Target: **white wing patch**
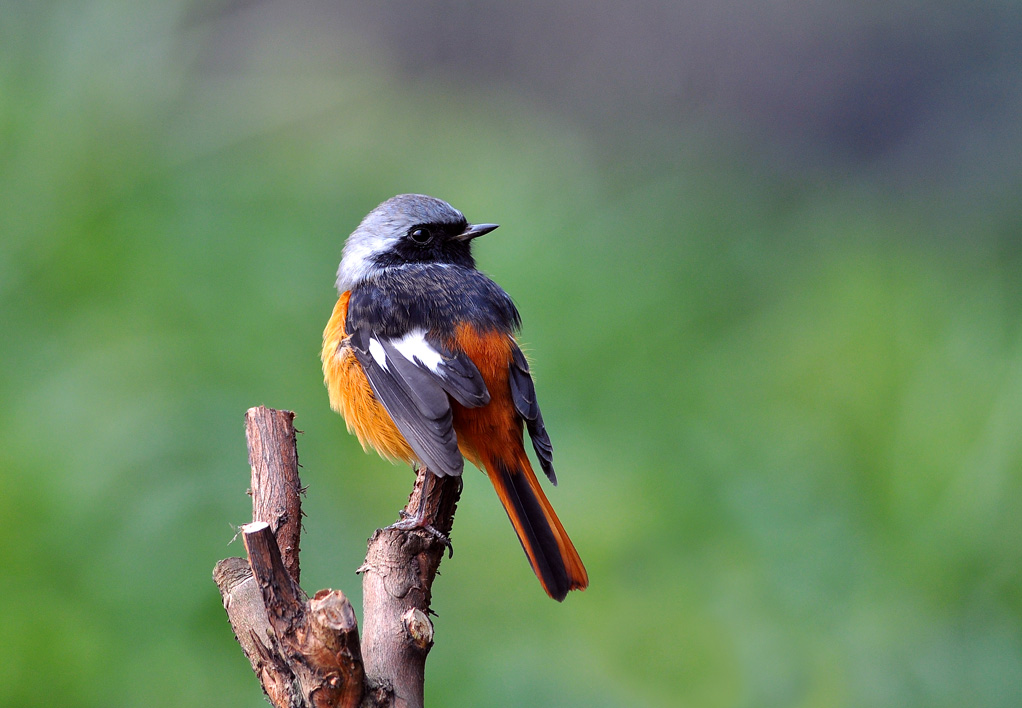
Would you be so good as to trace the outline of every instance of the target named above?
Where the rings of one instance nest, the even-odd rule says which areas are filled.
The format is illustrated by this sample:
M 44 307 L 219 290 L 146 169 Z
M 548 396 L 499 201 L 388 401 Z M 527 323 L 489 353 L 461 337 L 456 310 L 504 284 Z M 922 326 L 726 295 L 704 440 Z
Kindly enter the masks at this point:
M 412 363 L 419 363 L 429 369 L 433 374 L 442 376 L 440 369 L 444 357 L 425 340 L 425 330 L 420 328 L 412 330 L 399 339 L 392 340 L 391 343 L 398 352 Z M 375 340 L 371 340 L 370 345 L 371 350 Z
M 378 365 L 385 370 L 388 370 L 386 359 L 385 351 L 381 343 L 376 339 L 371 337 L 369 340 L 369 352 Z

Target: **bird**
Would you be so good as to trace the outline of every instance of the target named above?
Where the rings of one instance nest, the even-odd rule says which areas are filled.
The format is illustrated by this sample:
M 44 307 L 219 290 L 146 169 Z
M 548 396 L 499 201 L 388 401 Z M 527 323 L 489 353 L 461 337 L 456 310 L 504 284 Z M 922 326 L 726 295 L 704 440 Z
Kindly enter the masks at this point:
M 528 432 L 539 465 L 552 484 L 556 485 L 551 442 L 539 407 L 529 363 L 515 337 L 521 326 L 521 317 L 509 294 L 477 268 L 471 252 L 473 240 L 496 229 L 498 224 L 468 222 L 462 213 L 443 200 L 420 194 L 400 194 L 385 201 L 368 213 L 345 241 L 335 283 L 339 297 L 323 333 L 322 365 L 331 407 L 341 415 L 364 449 L 372 448 L 390 461 L 403 461 L 439 477 L 462 475 L 465 458 L 486 472 L 544 591 L 559 602 L 571 591 L 588 587 L 588 575 L 579 555 L 542 488 L 524 446 L 524 433 Z M 403 529 L 423 521 L 404 519 Z

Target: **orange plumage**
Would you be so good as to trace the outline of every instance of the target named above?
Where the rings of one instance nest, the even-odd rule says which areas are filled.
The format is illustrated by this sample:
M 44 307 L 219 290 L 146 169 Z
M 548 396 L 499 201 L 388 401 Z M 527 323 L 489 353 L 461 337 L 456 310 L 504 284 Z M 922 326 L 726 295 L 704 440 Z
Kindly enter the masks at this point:
M 580 557 L 542 489 L 529 460 L 523 444 L 523 423 L 513 405 L 508 374 L 512 356 L 510 336 L 498 332 L 481 333 L 466 324 L 457 329 L 457 346 L 467 353 L 479 369 L 491 395 L 491 402 L 483 407 L 469 408 L 452 401 L 455 429 L 462 454 L 477 466 L 485 469 L 536 573 L 547 592 L 553 597 L 564 594 L 550 586 L 542 571 L 542 550 L 530 541 L 530 534 L 526 524 L 536 524 L 537 520 L 522 514 L 512 498 L 516 491 L 507 476 L 521 475 L 542 510 L 543 519 L 554 537 L 567 574 L 568 590 L 588 587 L 588 577 Z M 523 488 L 517 485 L 517 492 L 521 495 Z
M 415 459 L 414 453 L 382 405 L 375 397 L 364 371 L 351 350 L 344 347 L 346 317 L 350 292 L 345 292 L 340 297 L 324 332 L 322 359 L 325 381 L 328 391 L 331 408 L 342 415 L 346 422 L 348 430 L 356 435 L 364 449 L 370 446 L 387 459 L 412 463 Z

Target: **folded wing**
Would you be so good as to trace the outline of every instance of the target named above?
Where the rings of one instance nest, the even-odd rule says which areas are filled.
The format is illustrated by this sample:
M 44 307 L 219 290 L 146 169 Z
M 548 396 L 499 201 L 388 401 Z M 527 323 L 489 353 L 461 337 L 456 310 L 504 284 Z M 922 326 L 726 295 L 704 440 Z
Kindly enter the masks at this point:
M 463 462 L 453 427 L 449 396 L 467 407 L 483 406 L 491 399 L 480 372 L 464 352 L 452 352 L 420 329 L 413 330 L 401 337 L 382 337 L 364 328 L 358 328 L 350 334 L 349 344 L 363 368 L 374 393 L 421 462 L 439 476 L 462 474 Z

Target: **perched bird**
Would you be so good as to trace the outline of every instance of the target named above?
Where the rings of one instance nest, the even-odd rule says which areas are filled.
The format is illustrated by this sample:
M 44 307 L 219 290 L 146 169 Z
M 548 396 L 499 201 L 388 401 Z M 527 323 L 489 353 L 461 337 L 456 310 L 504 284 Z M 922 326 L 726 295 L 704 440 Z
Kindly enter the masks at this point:
M 372 210 L 346 240 L 335 284 L 340 296 L 324 332 L 322 363 L 331 406 L 344 417 L 349 431 L 384 457 L 424 467 L 437 476 L 462 475 L 463 456 L 487 473 L 543 588 L 554 600 L 563 600 L 568 591 L 587 588 L 588 578 L 583 563 L 544 493 L 530 463 L 523 442 L 523 427 L 528 431 L 541 468 L 555 485 L 551 443 L 539 408 L 529 365 L 514 337 L 522 322 L 510 296 L 476 268 L 471 252 L 472 240 L 497 228 L 497 224 L 469 224 L 462 213 L 444 201 L 424 195 L 406 194 L 391 198 Z

